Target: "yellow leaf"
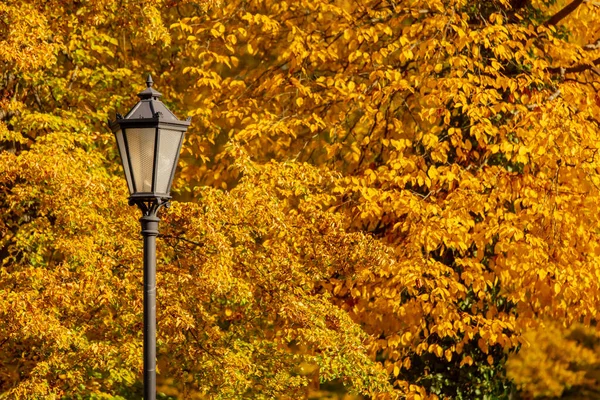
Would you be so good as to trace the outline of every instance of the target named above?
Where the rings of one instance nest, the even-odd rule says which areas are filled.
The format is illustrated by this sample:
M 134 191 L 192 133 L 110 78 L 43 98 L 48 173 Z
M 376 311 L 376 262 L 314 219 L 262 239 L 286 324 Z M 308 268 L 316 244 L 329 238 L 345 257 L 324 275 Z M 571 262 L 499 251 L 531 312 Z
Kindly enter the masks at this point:
M 213 27 L 213 29 L 217 30 L 220 34 L 223 34 L 225 31 L 225 27 L 221 22 L 217 22 Z
M 429 170 L 428 171 L 428 176 L 433 180 L 434 180 L 439 176 L 438 173 L 438 172 L 435 166 L 431 166 Z
M 451 362 L 452 356 L 452 351 L 449 349 L 447 349 L 444 353 L 445 357 L 448 362 Z
M 235 45 L 237 42 L 237 37 L 235 35 L 231 34 L 227 36 L 227 41 L 230 42 L 230 43 Z
M 411 332 L 406 332 L 402 335 L 401 340 L 402 345 L 406 345 L 411 342 L 412 336 L 413 336 Z
M 469 366 L 473 364 L 473 358 L 472 360 L 471 356 L 465 356 L 462 361 L 461 360 L 460 367 L 461 367 L 465 364 L 469 365 Z

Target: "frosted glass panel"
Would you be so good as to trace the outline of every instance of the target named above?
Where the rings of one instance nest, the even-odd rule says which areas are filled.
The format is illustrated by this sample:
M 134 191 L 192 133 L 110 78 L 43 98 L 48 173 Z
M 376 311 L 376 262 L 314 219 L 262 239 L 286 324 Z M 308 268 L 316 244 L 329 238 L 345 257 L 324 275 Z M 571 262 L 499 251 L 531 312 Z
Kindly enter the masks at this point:
M 123 137 L 123 134 L 121 130 L 118 130 L 116 134 L 115 134 L 118 146 L 119 151 L 121 158 L 126 179 L 128 188 L 131 195 L 133 192 L 133 188 L 132 184 L 130 171 L 129 167 L 129 163 Z
M 126 137 L 129 150 L 129 156 L 131 160 L 132 170 L 135 186 L 135 192 L 152 192 L 152 177 L 154 165 L 154 160 L 155 132 L 155 128 L 131 128 L 126 130 Z
M 159 155 L 157 169 L 157 181 L 156 192 L 161 193 L 167 193 L 170 191 L 169 182 L 174 168 L 176 168 L 175 162 L 176 162 L 179 151 L 180 140 L 183 132 L 178 131 L 161 129 L 159 133 Z

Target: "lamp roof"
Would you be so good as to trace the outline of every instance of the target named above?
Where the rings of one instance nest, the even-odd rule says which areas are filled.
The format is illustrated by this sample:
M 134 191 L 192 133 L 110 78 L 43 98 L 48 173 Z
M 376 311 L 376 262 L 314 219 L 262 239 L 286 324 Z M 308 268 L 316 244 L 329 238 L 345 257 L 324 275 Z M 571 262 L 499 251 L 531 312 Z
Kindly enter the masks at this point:
M 155 118 L 158 113 L 159 120 L 166 122 L 174 122 L 176 123 L 181 122 L 158 98 L 163 95 L 152 87 L 153 83 L 151 75 L 148 75 L 146 82 L 147 88 L 136 95 L 141 99 L 125 116 L 124 119 L 142 119 Z

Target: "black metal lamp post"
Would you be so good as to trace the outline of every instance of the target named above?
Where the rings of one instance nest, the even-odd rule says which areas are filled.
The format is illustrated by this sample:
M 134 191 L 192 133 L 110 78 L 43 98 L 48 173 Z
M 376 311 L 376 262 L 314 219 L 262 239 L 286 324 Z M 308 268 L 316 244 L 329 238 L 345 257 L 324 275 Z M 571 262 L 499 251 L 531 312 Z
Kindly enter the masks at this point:
M 144 249 L 144 400 L 156 400 L 156 241 L 159 219 L 156 215 L 162 206 L 169 206 L 170 190 L 177 164 L 185 132 L 190 124 L 191 118 L 181 122 L 158 98 L 162 95 L 152 87 L 153 83 L 150 74 L 146 82 L 147 88 L 138 94 L 140 100 L 124 117 L 117 113 L 116 121 L 109 121 L 110 126 L 115 135 L 130 195 L 129 204 L 138 206 L 142 212 L 141 221 Z

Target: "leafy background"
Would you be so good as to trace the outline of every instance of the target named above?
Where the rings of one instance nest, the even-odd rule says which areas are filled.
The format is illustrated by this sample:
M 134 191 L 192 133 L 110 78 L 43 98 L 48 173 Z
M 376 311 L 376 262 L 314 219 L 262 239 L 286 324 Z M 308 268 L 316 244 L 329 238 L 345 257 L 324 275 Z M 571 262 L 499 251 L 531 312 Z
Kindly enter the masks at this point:
M 171 0 L 120 1 L 8 0 L 0 4 L 0 254 L 0 398 L 139 398 L 141 391 L 141 254 L 137 211 L 126 206 L 127 195 L 114 142 L 105 122 L 132 106 L 149 72 L 168 107 L 181 117 L 192 116 L 175 184 L 173 207 L 164 212 L 159 241 L 158 343 L 161 389 L 184 398 L 305 398 L 333 388 L 372 398 L 488 398 L 596 396 L 600 247 L 598 137 L 600 44 L 599 5 L 594 1 L 332 0 L 265 1 L 234 0 L 217 4 Z

